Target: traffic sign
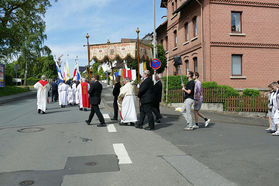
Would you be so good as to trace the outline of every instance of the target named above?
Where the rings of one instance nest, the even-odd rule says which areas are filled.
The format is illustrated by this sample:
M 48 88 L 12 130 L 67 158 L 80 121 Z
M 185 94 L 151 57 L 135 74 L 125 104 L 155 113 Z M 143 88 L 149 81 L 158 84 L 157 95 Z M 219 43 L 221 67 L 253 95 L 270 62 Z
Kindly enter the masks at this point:
M 159 59 L 155 58 L 150 62 L 150 67 L 154 69 L 155 70 L 159 69 L 161 67 L 161 63 Z

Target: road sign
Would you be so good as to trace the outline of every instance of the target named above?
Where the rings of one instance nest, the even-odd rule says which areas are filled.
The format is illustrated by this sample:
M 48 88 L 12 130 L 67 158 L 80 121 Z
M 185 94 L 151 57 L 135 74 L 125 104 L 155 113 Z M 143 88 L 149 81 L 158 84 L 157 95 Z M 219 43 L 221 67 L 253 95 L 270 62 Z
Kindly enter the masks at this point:
M 159 59 L 154 58 L 150 63 L 150 67 L 154 69 L 155 70 L 159 69 L 161 67 L 161 63 Z

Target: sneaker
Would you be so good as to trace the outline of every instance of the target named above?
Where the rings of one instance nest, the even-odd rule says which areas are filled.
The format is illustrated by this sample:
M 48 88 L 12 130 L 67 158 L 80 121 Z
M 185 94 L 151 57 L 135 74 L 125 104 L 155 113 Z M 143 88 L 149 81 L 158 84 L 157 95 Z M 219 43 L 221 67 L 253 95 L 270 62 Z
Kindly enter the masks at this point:
M 199 127 L 198 125 L 195 125 L 191 128 L 196 129 L 200 128 Z
M 265 129 L 265 131 L 273 130 L 271 129 L 273 128 L 269 128 Z
M 195 129 L 192 127 L 188 126 L 183 129 L 186 131 L 191 131 Z
M 279 136 L 279 131 L 277 130 L 277 131 L 271 134 L 274 136 Z
M 210 119 L 207 119 L 206 123 L 205 121 L 205 127 L 207 127 L 209 125 Z

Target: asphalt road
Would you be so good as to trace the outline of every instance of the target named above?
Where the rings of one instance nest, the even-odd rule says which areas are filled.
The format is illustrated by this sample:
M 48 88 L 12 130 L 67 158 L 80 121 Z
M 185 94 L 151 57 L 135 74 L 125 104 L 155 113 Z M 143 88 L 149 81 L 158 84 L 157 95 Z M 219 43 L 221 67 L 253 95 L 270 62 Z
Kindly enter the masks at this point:
M 233 115 L 208 112 L 204 113 L 212 120 L 209 128 L 203 128 L 193 131 L 184 131 L 185 121 L 179 114 L 168 108 L 161 108 L 164 117 L 161 123 L 156 125 L 156 131 L 147 131 L 128 126 L 121 126 L 110 121 L 112 114 L 112 102 L 111 89 L 104 86 L 103 99 L 101 106 L 101 110 L 105 117 L 109 127 L 97 128 L 98 118 L 94 117 L 92 126 L 86 125 L 84 121 L 88 116 L 90 112 L 82 112 L 76 107 L 59 108 L 57 103 L 48 104 L 47 114 L 43 115 L 36 113 L 36 97 L 0 105 L 0 186 L 10 186 L 24 184 L 44 186 L 52 186 L 61 185 L 65 186 L 112 185 L 164 185 L 169 186 L 178 185 L 278 185 L 276 179 L 279 171 L 277 167 L 279 159 L 278 154 L 278 137 L 272 137 L 264 131 L 265 120 L 256 118 L 245 118 Z M 201 128 L 204 123 L 200 123 Z

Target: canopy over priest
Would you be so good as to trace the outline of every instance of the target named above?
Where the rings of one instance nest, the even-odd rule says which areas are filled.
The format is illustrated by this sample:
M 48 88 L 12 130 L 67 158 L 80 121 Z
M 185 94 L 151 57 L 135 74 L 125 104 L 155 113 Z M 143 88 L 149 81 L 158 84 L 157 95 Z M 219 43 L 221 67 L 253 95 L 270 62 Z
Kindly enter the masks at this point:
M 37 82 L 34 86 L 35 89 L 37 89 L 37 107 L 38 113 L 40 113 L 45 114 L 46 110 L 47 99 L 48 97 L 48 92 L 50 88 L 50 86 L 48 82 L 46 80 L 46 76 L 44 75 L 42 75 L 41 80 Z

